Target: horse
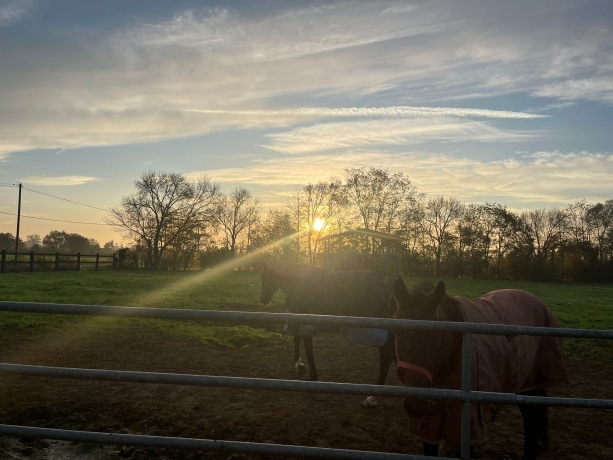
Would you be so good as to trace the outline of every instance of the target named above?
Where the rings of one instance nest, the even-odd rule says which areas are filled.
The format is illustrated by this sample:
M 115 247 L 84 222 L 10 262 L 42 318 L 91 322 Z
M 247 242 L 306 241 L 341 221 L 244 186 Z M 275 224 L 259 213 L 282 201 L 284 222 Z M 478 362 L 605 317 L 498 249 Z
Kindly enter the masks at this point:
M 389 317 L 391 307 L 397 304 L 393 298 L 393 282 L 389 275 L 381 272 L 367 270 L 351 271 L 333 271 L 305 265 L 275 261 L 264 262 L 264 268 L 261 277 L 262 284 L 260 302 L 265 305 L 270 303 L 275 293 L 280 289 L 286 294 L 286 310 L 295 313 L 346 316 L 377 317 Z M 294 336 L 294 366 L 300 379 L 306 372 L 305 365 L 301 362 L 300 343 L 303 341 L 309 368 L 309 380 L 314 381 L 319 380 L 314 359 L 312 336 L 319 332 L 340 332 L 355 342 L 379 347 L 379 374 L 377 380 L 378 385 L 384 385 L 391 363 L 396 360 L 393 331 L 357 328 L 286 325 L 286 332 Z M 364 406 L 373 406 L 377 404 L 376 399 L 371 396 L 364 401 Z
M 563 357 L 562 340 L 556 337 L 526 336 L 510 337 L 480 334 L 474 336 L 472 368 L 472 390 L 511 393 L 520 395 L 547 396 L 547 389 L 569 383 Z M 559 324 L 549 307 L 535 295 L 521 290 L 507 289 L 494 291 L 474 300 L 447 296 L 443 281 L 428 293 L 421 287 L 408 291 L 402 279 L 397 279 L 394 288 L 397 305 L 393 317 L 403 319 L 520 325 L 558 328 Z M 397 373 L 404 386 L 425 388 L 430 387 L 461 389 L 461 365 L 462 333 L 398 330 L 396 334 Z M 405 399 L 404 406 L 409 418 L 409 430 L 424 442 L 424 455 L 437 456 L 440 441 L 445 441 L 448 450 L 459 449 L 461 402 Z M 538 439 L 547 444 L 547 407 L 542 405 L 519 404 L 524 424 L 524 460 L 536 459 Z M 471 446 L 481 441 L 487 428 L 502 404 L 471 403 Z

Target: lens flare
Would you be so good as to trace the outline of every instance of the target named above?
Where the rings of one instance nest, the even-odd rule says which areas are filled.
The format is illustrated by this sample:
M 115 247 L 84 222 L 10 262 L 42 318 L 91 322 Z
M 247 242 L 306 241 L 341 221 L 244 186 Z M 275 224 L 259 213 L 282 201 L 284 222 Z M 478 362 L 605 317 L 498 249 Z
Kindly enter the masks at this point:
M 322 219 L 318 218 L 316 218 L 314 222 L 313 227 L 316 231 L 320 231 L 322 230 L 324 226 L 324 222 Z
M 190 289 L 198 285 L 215 279 L 232 269 L 237 268 L 255 260 L 260 257 L 268 250 L 277 246 L 289 243 L 305 231 L 300 231 L 281 239 L 255 251 L 236 257 L 231 260 L 222 263 L 209 270 L 198 272 L 192 276 L 188 277 L 150 293 L 138 300 L 138 304 L 144 306 L 150 306 L 149 304 L 162 300 L 180 292 Z

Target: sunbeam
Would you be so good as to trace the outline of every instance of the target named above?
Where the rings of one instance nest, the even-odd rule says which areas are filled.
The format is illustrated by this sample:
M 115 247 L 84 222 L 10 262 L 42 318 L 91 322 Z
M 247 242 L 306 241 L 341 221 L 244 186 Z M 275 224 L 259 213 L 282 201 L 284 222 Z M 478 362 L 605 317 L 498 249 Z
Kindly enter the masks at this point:
M 253 252 L 233 258 L 232 260 L 222 263 L 209 270 L 196 273 L 192 276 L 183 279 L 177 282 L 154 291 L 148 294 L 135 303 L 139 306 L 149 306 L 167 298 L 175 294 L 192 288 L 199 284 L 212 281 L 229 270 L 236 268 L 253 261 L 260 257 L 270 249 L 280 245 L 286 244 L 308 230 L 303 230 L 278 240 Z

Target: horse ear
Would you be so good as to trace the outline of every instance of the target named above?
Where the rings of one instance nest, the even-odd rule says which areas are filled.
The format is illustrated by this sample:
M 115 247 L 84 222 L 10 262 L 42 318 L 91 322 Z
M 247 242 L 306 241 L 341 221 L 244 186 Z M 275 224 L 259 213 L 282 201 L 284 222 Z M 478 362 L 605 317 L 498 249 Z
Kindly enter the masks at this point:
M 445 296 L 446 295 L 446 291 L 444 283 L 440 280 L 438 284 L 434 289 L 429 295 L 429 296 L 432 300 L 435 306 L 438 306 Z
M 398 278 L 394 284 L 394 290 L 395 296 L 398 302 L 402 305 L 407 303 L 409 295 L 408 296 L 408 291 L 406 287 L 402 278 Z
M 259 259 L 260 265 L 262 268 L 262 270 L 267 270 L 269 267 L 269 257 L 266 255 L 262 255 Z

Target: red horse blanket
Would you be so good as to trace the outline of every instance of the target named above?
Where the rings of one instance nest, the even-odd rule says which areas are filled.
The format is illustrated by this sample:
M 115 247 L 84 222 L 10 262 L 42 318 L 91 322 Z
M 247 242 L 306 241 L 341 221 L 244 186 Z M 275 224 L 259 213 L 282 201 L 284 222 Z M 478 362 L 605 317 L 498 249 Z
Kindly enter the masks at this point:
M 556 337 L 526 336 L 511 337 L 492 335 L 474 335 L 472 367 L 472 391 L 519 393 L 532 390 L 543 389 L 564 385 L 568 380 L 563 358 L 562 340 Z M 458 303 L 466 322 L 533 326 L 558 328 L 559 324 L 550 309 L 537 297 L 525 291 L 508 289 L 491 292 L 475 300 L 453 297 Z M 410 431 L 424 441 L 435 444 L 444 440 L 449 449 L 460 448 L 460 426 L 461 402 L 444 401 L 436 404 L 433 413 L 423 419 L 410 418 Z M 487 426 L 491 424 L 502 405 L 473 403 L 471 418 L 471 441 L 477 443 L 483 439 Z M 447 387 L 461 389 L 461 369 L 458 365 L 458 370 L 447 382 Z

